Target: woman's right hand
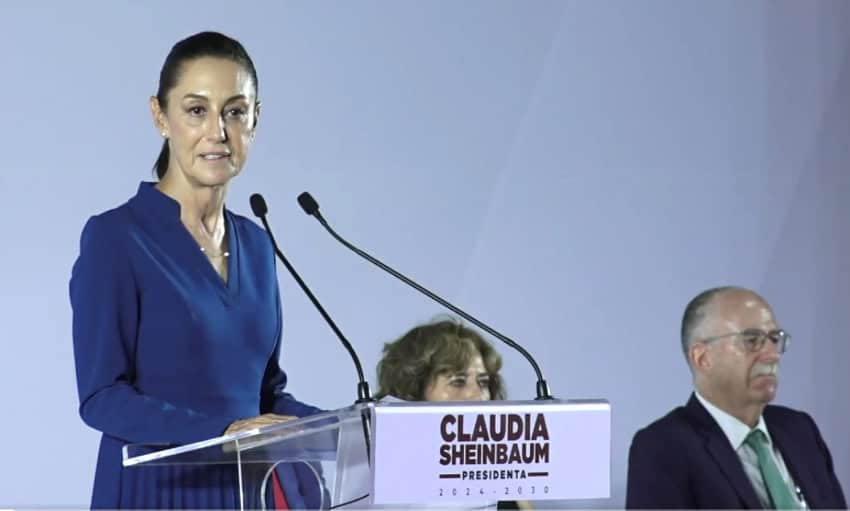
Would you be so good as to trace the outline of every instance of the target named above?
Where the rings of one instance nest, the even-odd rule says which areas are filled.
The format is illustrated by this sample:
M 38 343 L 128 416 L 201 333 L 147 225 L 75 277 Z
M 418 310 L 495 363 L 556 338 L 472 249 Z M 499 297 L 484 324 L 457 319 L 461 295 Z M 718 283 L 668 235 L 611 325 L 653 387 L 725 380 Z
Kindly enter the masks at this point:
M 270 413 L 254 417 L 238 420 L 230 424 L 230 425 L 224 433 L 224 435 L 229 435 L 241 431 L 255 429 L 296 419 L 298 418 L 294 416 L 287 416 Z

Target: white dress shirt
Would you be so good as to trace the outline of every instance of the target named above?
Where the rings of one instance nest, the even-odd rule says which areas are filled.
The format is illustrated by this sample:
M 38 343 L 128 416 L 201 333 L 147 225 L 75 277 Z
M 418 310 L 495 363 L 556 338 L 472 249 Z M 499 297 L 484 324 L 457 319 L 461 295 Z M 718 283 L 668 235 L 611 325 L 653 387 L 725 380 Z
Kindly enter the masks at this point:
M 709 402 L 699 392 L 695 392 L 696 397 L 718 424 L 725 435 L 741 461 L 745 472 L 764 508 L 772 508 L 770 499 L 758 464 L 757 453 L 744 442 L 752 430 L 748 425 Z M 783 479 L 802 508 L 806 507 L 801 493 L 789 473 L 780 452 L 773 443 L 765 421 L 761 415 L 755 428 L 762 431 L 766 437 L 771 453 Z

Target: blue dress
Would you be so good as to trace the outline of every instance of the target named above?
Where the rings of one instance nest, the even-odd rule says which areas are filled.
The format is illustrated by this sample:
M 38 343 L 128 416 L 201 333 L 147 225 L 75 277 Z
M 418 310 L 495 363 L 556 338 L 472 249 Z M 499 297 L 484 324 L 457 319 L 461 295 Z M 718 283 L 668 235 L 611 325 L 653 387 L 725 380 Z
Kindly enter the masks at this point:
M 89 219 L 82 232 L 79 256 L 74 265 L 69 288 L 73 314 L 73 339 L 81 417 L 86 424 L 102 432 L 91 506 L 95 508 L 233 508 L 239 506 L 239 488 L 233 466 L 155 467 L 122 467 L 122 446 L 128 443 L 187 444 L 221 435 L 232 422 L 264 413 L 304 416 L 320 411 L 300 402 L 284 391 L 287 378 L 279 365 L 282 324 L 281 307 L 273 250 L 265 232 L 250 220 L 225 210 L 226 228 L 230 257 L 227 283 L 217 273 L 180 220 L 180 205 L 149 183 L 141 183 L 137 194 L 123 205 Z M 286 466 L 279 472 L 290 508 L 317 507 L 319 496 L 315 484 L 299 479 L 295 466 Z

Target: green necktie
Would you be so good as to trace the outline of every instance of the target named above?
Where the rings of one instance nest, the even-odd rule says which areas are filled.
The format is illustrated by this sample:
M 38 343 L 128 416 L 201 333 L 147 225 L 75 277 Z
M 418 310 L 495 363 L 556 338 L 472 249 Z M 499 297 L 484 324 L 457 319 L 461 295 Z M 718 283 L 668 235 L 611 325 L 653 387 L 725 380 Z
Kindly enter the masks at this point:
M 744 442 L 753 449 L 757 455 L 759 468 L 763 478 L 766 488 L 774 509 L 799 509 L 799 504 L 792 493 L 782 476 L 772 454 L 765 434 L 760 430 L 752 430 Z

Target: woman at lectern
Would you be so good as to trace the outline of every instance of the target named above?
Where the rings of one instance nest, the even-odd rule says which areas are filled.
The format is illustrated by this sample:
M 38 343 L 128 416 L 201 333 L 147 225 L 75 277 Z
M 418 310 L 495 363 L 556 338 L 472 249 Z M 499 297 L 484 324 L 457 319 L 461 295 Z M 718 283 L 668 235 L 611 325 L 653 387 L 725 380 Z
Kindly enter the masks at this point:
M 458 319 L 449 318 L 414 327 L 400 338 L 384 346 L 383 355 L 377 367 L 379 389 L 376 397 L 383 398 L 389 396 L 409 401 L 475 401 L 502 400 L 506 398 L 505 388 L 499 372 L 502 365 L 501 355 L 477 332 L 463 325 Z M 525 501 L 499 501 L 497 509 L 531 509 L 529 503 Z
M 122 468 L 122 448 L 126 444 L 185 444 L 315 413 L 318 409 L 300 402 L 284 391 L 287 378 L 277 362 L 281 347 L 282 313 L 273 252 L 266 234 L 251 221 L 224 208 L 230 181 L 242 171 L 256 133 L 260 111 L 257 74 L 252 60 L 239 42 L 216 32 L 200 32 L 174 44 L 160 72 L 158 92 L 150 100 L 154 123 L 164 142 L 155 166 L 157 183 L 141 183 L 136 194 L 123 205 L 90 218 L 82 231 L 79 256 L 73 267 L 69 290 L 73 314 L 73 339 L 81 417 L 86 424 L 102 432 L 91 504 L 93 508 L 237 508 L 240 490 L 233 465 L 138 467 Z M 318 507 L 319 487 L 300 478 L 298 466 L 286 465 L 275 475 L 277 504 L 293 508 Z

